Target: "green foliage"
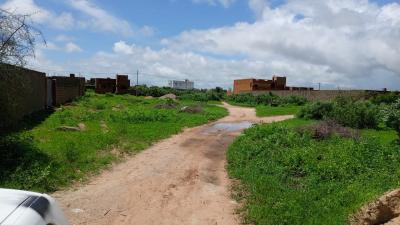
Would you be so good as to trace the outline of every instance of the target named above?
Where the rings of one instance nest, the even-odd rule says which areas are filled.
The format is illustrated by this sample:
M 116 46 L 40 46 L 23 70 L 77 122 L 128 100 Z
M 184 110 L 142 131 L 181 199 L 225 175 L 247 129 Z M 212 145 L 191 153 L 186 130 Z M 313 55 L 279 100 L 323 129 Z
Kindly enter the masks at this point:
M 296 115 L 302 107 L 298 106 L 289 105 L 285 106 L 278 106 L 276 107 L 261 105 L 256 106 L 257 116 L 262 117 L 272 116 L 287 115 Z
M 214 88 L 216 89 L 202 90 L 197 89 L 191 90 L 181 90 L 173 89 L 169 87 L 158 87 L 156 86 L 148 87 L 145 85 L 142 86 L 132 87 L 130 92 L 139 96 L 147 96 L 160 97 L 167 94 L 174 94 L 183 100 L 202 101 L 200 102 L 213 101 L 221 101 L 225 97 L 226 91 L 219 87 Z
M 299 112 L 298 115 L 300 118 L 311 119 L 319 120 L 327 118 L 331 113 L 333 110 L 333 104 L 329 102 L 314 102 L 304 106 Z
M 228 151 L 228 170 L 230 177 L 241 181 L 241 185 L 236 194 L 240 198 L 245 198 L 243 211 L 245 215 L 245 222 L 253 224 L 289 225 L 324 224 L 335 225 L 346 224 L 349 216 L 356 212 L 361 206 L 399 185 L 398 176 L 400 172 L 400 146 L 381 142 L 379 139 L 369 136 L 365 136 L 358 140 L 342 138 L 335 136 L 320 141 L 315 140 L 307 133 L 298 133 L 295 128 L 290 128 L 286 125 L 276 124 L 274 125 L 260 125 L 249 129 L 231 145 Z M 297 118 L 294 124 L 301 124 Z M 285 124 L 289 124 L 293 121 L 285 121 Z
M 356 128 L 377 128 L 379 124 L 379 107 L 373 104 L 368 101 L 356 101 L 350 98 L 345 98 L 341 97 L 336 99 L 332 102 L 319 102 L 311 103 L 307 105 L 301 109 L 298 115 L 300 118 L 321 120 L 322 119 L 326 119 L 333 120 L 341 125 Z
M 370 99 L 372 103 L 379 105 L 380 104 L 392 104 L 396 102 L 396 101 L 400 99 L 400 93 L 392 92 L 388 92 L 390 93 L 378 94 L 374 96 Z
M 303 97 L 295 96 L 284 97 L 280 97 L 271 93 L 258 95 L 254 95 L 250 93 L 240 93 L 242 94 L 237 94 L 231 95 L 227 97 L 227 100 L 232 103 L 237 104 L 252 106 L 262 105 L 273 106 L 294 105 L 299 106 L 303 105 L 307 103 L 307 99 Z
M 4 187 L 31 190 L 44 192 L 56 190 L 61 187 L 86 178 L 88 174 L 95 173 L 119 158 L 121 153 L 128 154 L 135 153 L 148 147 L 153 143 L 161 139 L 166 138 L 181 131 L 185 127 L 192 127 L 206 123 L 211 120 L 215 120 L 226 115 L 227 111 L 221 107 L 204 104 L 202 106 L 204 110 L 200 113 L 192 114 L 178 112 L 182 106 L 198 105 L 192 101 L 181 102 L 176 109 L 156 109 L 155 106 L 159 104 L 166 104 L 171 100 L 148 99 L 126 95 L 98 95 L 88 91 L 86 96 L 68 106 L 64 106 L 58 109 L 46 118 L 41 118 L 39 123 L 32 125 L 28 122 L 26 127 L 21 127 L 20 131 L 0 134 L 0 187 Z M 63 126 L 71 126 L 76 127 L 82 123 L 86 126 L 85 130 L 78 131 L 63 131 L 56 128 Z
M 382 117 L 387 126 L 392 128 L 396 130 L 398 134 L 399 138 L 399 144 L 400 142 L 400 100 L 399 98 L 396 102 L 391 105 L 386 107 L 383 111 L 383 115 Z

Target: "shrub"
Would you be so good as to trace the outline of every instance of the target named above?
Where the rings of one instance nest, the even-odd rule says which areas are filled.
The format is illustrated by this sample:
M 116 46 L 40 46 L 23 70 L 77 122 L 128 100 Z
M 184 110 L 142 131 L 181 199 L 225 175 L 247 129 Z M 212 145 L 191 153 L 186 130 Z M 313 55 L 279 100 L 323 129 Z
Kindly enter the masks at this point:
M 283 98 L 283 103 L 285 104 L 301 106 L 306 104 L 308 101 L 305 97 L 297 96 L 288 96 L 290 97 Z
M 306 134 L 307 133 L 311 135 L 313 139 L 320 140 L 328 139 L 329 138 L 336 135 L 345 138 L 349 138 L 357 140 L 360 138 L 360 133 L 356 130 L 352 130 L 348 128 L 342 126 L 334 121 L 330 120 L 329 120 L 318 123 L 310 125 L 302 126 L 298 128 L 298 132 L 302 134 Z
M 342 125 L 345 126 L 362 129 L 363 128 L 377 128 L 379 123 L 379 107 L 373 104 L 368 101 L 355 101 L 351 98 L 347 98 L 339 97 L 331 103 L 318 102 L 307 105 L 300 110 L 299 117 L 307 119 L 317 119 L 315 120 L 329 119 L 333 120 Z
M 311 103 L 303 107 L 300 111 L 298 115 L 300 118 L 311 119 L 321 120 L 322 119 L 328 118 L 331 113 L 333 109 L 333 104 L 328 102 L 314 102 L 316 103 Z
M 399 98 L 400 100 L 400 94 L 398 93 L 392 92 L 388 92 L 390 93 L 380 94 L 379 94 L 371 98 L 371 102 L 378 105 L 381 104 L 391 104 L 395 103 Z
M 291 105 L 299 105 L 297 106 L 303 105 L 307 103 L 307 99 L 303 97 L 298 96 L 280 97 L 271 93 L 256 95 L 254 95 L 250 93 L 239 93 L 241 94 L 236 94 L 228 96 L 227 100 L 232 102 L 235 103 L 244 104 L 253 106 L 260 105 L 274 106 Z
M 379 110 L 377 106 L 373 104 L 368 101 L 355 101 L 349 98 L 339 98 L 334 101 L 333 111 L 330 118 L 343 125 L 355 128 L 377 128 L 379 121 Z
M 396 130 L 398 134 L 399 138 L 399 144 L 400 142 L 400 100 L 399 98 L 396 102 L 383 110 L 383 120 L 386 124 L 387 126 L 392 128 Z
M 254 105 L 256 104 L 255 97 L 255 96 L 249 93 L 239 93 L 241 94 L 236 94 L 228 96 L 227 99 L 229 101 L 236 103 L 243 104 Z

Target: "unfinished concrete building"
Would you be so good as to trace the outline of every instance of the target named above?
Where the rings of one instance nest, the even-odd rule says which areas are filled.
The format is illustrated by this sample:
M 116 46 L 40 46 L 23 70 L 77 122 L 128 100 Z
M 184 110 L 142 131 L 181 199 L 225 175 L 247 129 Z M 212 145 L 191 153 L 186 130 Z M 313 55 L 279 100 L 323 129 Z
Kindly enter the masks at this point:
M 96 78 L 95 81 L 95 92 L 101 94 L 110 93 L 114 93 L 116 90 L 116 79 L 106 78 Z
M 71 73 L 69 77 L 57 76 L 47 77 L 47 99 L 46 97 L 47 106 L 58 106 L 65 103 L 73 100 L 84 95 L 85 95 L 85 78 L 81 77 L 76 77 Z
M 130 87 L 130 81 L 128 75 L 117 75 L 116 78 L 116 93 L 119 94 L 124 94 L 128 93 L 128 91 Z
M 130 87 L 130 81 L 128 75 L 116 75 L 116 79 L 108 78 L 93 78 L 85 85 L 89 86 L 94 84 L 94 88 L 96 93 L 100 94 L 111 93 L 124 94 L 128 93 L 128 91 Z
M 233 93 L 236 94 L 246 92 L 260 91 L 275 90 L 285 90 L 286 86 L 286 77 L 282 77 L 274 76 L 272 80 L 256 79 L 252 78 L 248 79 L 235 80 L 234 83 L 234 88 Z
M 274 91 L 295 90 L 314 90 L 313 88 L 307 87 L 288 87 L 286 84 L 287 80 L 286 77 L 274 76 L 273 76 L 272 80 L 256 79 L 252 78 L 248 79 L 235 80 L 234 85 L 233 94 L 246 93 L 248 93 L 260 91 Z

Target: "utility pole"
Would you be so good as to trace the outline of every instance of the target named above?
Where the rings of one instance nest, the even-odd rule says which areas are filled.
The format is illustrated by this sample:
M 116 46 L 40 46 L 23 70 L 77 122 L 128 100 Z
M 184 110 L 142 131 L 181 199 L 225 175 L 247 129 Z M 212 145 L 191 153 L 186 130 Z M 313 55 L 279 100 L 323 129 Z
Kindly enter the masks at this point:
M 138 96 L 138 92 L 139 80 L 138 82 L 139 78 L 139 70 L 137 70 L 137 75 L 136 86 L 135 91 L 136 89 L 136 96 Z
M 321 83 L 319 83 L 319 92 L 321 89 Z

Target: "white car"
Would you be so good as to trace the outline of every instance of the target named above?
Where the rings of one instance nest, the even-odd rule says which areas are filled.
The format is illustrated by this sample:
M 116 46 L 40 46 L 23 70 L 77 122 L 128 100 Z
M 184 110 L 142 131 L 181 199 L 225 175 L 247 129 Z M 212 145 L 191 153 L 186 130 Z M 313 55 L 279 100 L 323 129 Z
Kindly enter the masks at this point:
M 5 189 L 0 189 L 0 224 L 3 225 L 67 225 L 69 224 L 55 200 L 48 195 L 24 191 Z

